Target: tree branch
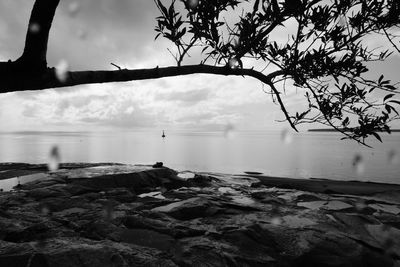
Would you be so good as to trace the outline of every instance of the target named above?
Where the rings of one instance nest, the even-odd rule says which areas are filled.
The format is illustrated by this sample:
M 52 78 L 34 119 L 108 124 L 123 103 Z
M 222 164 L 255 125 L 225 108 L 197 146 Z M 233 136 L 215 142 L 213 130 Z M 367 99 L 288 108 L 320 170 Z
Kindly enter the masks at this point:
M 388 32 L 384 29 L 383 30 L 383 31 L 388 40 L 397 51 L 398 52 L 400 53 L 400 49 L 393 41 Z
M 253 69 L 231 69 L 228 67 L 220 67 L 208 65 L 185 65 L 187 66 L 159 67 L 148 69 L 142 69 L 130 70 L 126 69 L 111 71 L 85 71 L 65 72 L 66 79 L 62 81 L 58 79 L 54 68 L 49 69 L 40 76 L 28 75 L 24 77 L 24 73 L 9 73 L 9 75 L 15 75 L 16 79 L 0 79 L 0 93 L 12 92 L 14 91 L 37 90 L 73 86 L 84 84 L 104 83 L 113 82 L 122 82 L 138 80 L 153 79 L 194 74 L 209 74 L 229 76 L 249 76 L 257 79 L 264 83 L 269 84 L 273 78 L 284 74 L 283 71 L 276 71 L 269 74 L 265 75 Z
M 180 66 L 181 66 L 183 60 L 185 56 L 188 52 L 193 46 L 197 40 L 197 38 L 194 38 L 187 46 L 187 47 L 183 49 L 183 50 L 180 54 L 179 60 L 177 61 L 177 65 Z
M 297 128 L 296 127 L 290 118 L 290 117 L 282 100 L 280 96 L 280 93 L 271 81 L 267 82 L 266 82 L 274 92 L 277 98 L 279 104 L 284 114 L 286 119 L 289 123 L 292 128 L 297 132 L 298 132 Z

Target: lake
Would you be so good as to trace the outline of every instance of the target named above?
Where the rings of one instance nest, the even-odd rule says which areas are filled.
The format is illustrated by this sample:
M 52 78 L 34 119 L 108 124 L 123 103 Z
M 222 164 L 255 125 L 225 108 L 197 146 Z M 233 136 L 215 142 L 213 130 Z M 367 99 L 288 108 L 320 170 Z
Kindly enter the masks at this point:
M 400 183 L 400 164 L 399 160 L 400 146 L 400 134 L 395 132 L 391 135 L 383 134 L 384 144 L 372 139 L 370 143 L 374 148 L 363 147 L 351 140 L 340 140 L 341 135 L 336 133 L 308 132 L 297 134 L 287 134 L 280 132 L 231 132 L 227 134 L 216 132 L 166 131 L 167 138 L 161 138 L 161 131 L 145 131 L 117 132 L 30 132 L 0 133 L 0 162 L 14 162 L 43 163 L 49 161 L 50 150 L 57 145 L 62 162 L 114 162 L 136 164 L 153 164 L 158 161 L 162 161 L 164 165 L 179 170 L 189 170 L 209 172 L 218 172 L 240 174 L 246 171 L 258 172 L 271 176 L 302 178 L 323 178 L 345 180 L 356 180 L 395 183 Z

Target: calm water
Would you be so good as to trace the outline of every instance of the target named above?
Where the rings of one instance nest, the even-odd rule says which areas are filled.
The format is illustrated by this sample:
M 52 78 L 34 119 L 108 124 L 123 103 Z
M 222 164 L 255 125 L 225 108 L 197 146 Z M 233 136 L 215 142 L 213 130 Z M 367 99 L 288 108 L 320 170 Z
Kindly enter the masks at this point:
M 291 142 L 283 142 L 281 132 L 253 133 L 236 132 L 228 138 L 221 133 L 166 132 L 167 138 L 161 139 L 161 132 L 139 132 L 108 132 L 96 133 L 86 132 L 82 133 L 48 132 L 0 133 L 0 162 L 18 162 L 41 163 L 48 161 L 51 148 L 57 144 L 63 162 L 111 162 L 151 164 L 161 160 L 166 166 L 181 170 L 188 170 L 234 173 L 242 173 L 246 171 L 255 171 L 274 176 L 310 178 L 323 178 L 347 180 L 366 180 L 380 182 L 400 183 L 400 165 L 399 161 L 400 145 L 400 134 L 384 135 L 384 144 L 372 141 L 373 149 L 362 147 L 354 142 L 340 140 L 341 135 L 334 133 L 303 133 L 290 136 Z

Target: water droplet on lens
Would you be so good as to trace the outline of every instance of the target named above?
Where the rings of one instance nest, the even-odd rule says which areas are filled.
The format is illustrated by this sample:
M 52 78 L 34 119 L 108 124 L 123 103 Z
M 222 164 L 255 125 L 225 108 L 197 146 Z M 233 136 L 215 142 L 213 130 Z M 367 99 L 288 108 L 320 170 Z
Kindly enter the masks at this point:
M 61 82 L 65 82 L 67 80 L 68 68 L 69 68 L 68 63 L 64 60 L 62 60 L 57 64 L 56 69 L 56 73 L 57 79 Z
M 240 45 L 240 39 L 238 38 L 234 38 L 232 41 L 232 45 L 234 48 L 238 48 Z
M 353 167 L 357 174 L 358 175 L 360 175 L 364 173 L 365 167 L 364 161 L 361 155 L 360 154 L 356 154 L 353 160 L 353 164 L 352 162 Z
M 72 2 L 71 2 L 68 7 L 68 12 L 71 17 L 73 17 L 77 15 L 80 9 L 80 3 L 79 3 L 76 1 Z
M 225 138 L 229 138 L 229 139 L 234 137 L 234 132 L 235 128 L 234 125 L 229 123 L 230 124 L 227 124 L 224 128 L 224 136 Z
M 40 233 L 42 234 L 38 234 L 37 237 L 36 246 L 41 249 L 42 249 L 47 245 L 46 234 L 44 233 Z
M 161 187 L 160 190 L 161 194 L 165 193 L 169 190 L 167 188 L 163 187 Z
M 398 153 L 397 154 L 396 150 L 390 150 L 388 154 L 388 160 L 390 164 L 394 165 L 399 163 L 400 161 Z
M 360 200 L 362 199 L 358 200 L 355 204 L 355 208 L 359 211 L 362 211 L 368 207 L 368 206 L 365 201 L 366 200 Z
M 282 219 L 278 217 L 275 217 L 271 219 L 271 224 L 275 225 L 277 226 L 282 224 Z
M 61 160 L 59 150 L 57 146 L 53 146 L 50 151 L 48 166 L 49 171 L 54 171 L 58 170 L 59 166 Z
M 238 58 L 233 57 L 229 59 L 228 64 L 231 69 L 238 69 L 240 66 L 240 64 L 238 60 L 236 59 Z
M 46 206 L 42 206 L 40 210 L 41 214 L 46 215 L 48 215 L 50 213 L 50 209 Z
M 281 133 L 281 141 L 286 145 L 290 144 L 293 140 L 292 134 L 291 133 L 289 129 L 283 129 Z
M 199 2 L 199 0 L 186 0 L 186 4 L 188 8 L 193 10 L 194 9 L 198 6 Z
M 39 33 L 40 29 L 40 25 L 37 23 L 31 23 L 29 26 L 29 31 L 34 34 L 35 34 Z
M 79 29 L 77 32 L 77 37 L 82 40 L 86 39 L 87 37 L 87 31 L 83 30 L 84 29 Z
M 110 220 L 114 219 L 114 208 L 111 202 L 112 201 L 110 201 L 106 203 L 103 210 L 104 212 L 104 218 L 109 221 L 112 221 Z

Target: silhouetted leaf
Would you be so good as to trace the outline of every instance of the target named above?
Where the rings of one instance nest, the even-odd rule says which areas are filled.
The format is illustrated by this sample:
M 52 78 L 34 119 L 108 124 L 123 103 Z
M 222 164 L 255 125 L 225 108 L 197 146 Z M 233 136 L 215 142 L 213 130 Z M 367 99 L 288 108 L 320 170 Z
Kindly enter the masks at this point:
M 384 103 L 385 101 L 386 103 L 386 99 L 387 100 L 395 95 L 396 94 L 389 94 L 387 95 L 383 98 Z
M 376 136 L 376 140 L 377 138 L 381 143 L 382 141 L 382 140 L 380 136 L 378 136 L 380 135 L 374 132 L 371 132 L 371 133 L 375 138 Z

